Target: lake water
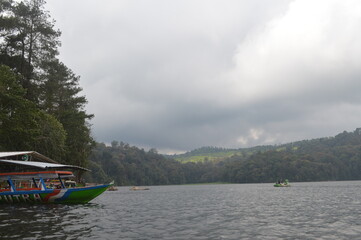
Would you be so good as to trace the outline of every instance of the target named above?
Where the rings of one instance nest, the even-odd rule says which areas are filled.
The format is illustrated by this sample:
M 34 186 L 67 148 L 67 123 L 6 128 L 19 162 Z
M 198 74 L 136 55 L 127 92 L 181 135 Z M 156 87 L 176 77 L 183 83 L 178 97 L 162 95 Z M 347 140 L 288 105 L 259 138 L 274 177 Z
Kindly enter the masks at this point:
M 361 181 L 342 182 L 292 183 L 290 188 L 274 188 L 272 184 L 235 184 L 213 185 L 161 186 L 151 186 L 149 191 L 130 191 L 128 187 L 121 187 L 116 191 L 112 192 L 108 191 L 87 205 L 0 205 L 0 239 L 182 239 L 361 239 Z

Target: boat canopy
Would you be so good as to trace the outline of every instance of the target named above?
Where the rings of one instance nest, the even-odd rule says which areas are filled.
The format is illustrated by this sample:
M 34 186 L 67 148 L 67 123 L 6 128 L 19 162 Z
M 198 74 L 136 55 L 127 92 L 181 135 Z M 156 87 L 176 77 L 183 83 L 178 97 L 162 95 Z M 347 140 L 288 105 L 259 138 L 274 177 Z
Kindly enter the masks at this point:
M 0 173 L 0 180 L 8 180 L 10 176 L 11 180 L 20 180 L 39 179 L 41 178 L 46 179 L 53 179 L 61 177 L 62 178 L 67 178 L 74 177 L 73 173 L 69 171 L 44 171 L 40 172 L 24 172 L 4 173 Z
M 54 163 L 40 162 L 26 161 L 12 160 L 0 159 L 0 164 L 3 163 L 16 165 L 20 165 L 25 166 L 38 168 L 43 169 L 73 169 L 78 170 L 89 171 L 91 170 L 82 167 L 71 165 L 66 165 Z
M 54 163 L 58 163 L 57 162 L 35 151 L 17 151 L 13 152 L 0 152 L 0 159 L 12 159 L 16 156 L 16 160 L 29 161 L 33 161 L 31 160 L 37 159 L 44 162 Z

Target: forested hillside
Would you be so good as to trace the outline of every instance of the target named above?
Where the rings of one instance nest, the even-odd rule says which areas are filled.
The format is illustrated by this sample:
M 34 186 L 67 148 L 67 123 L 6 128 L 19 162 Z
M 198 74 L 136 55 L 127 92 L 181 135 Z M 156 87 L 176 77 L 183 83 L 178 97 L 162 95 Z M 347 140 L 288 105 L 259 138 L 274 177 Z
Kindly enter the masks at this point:
M 269 182 L 277 178 L 287 178 L 293 181 L 309 181 L 344 180 L 354 180 L 361 179 L 361 130 L 357 128 L 354 132 L 350 133 L 345 132 L 331 138 L 323 138 L 306 141 L 308 140 L 285 145 L 277 150 L 270 151 L 263 153 L 253 155 L 245 161 L 241 161 L 236 157 L 231 158 L 226 166 L 224 178 L 231 182 Z
M 155 185 L 178 184 L 206 182 L 211 182 L 215 181 L 215 176 L 217 169 L 213 163 L 189 163 L 183 164 L 175 160 L 167 158 L 159 153 L 154 149 L 146 151 L 122 142 L 113 141 L 111 146 L 107 146 L 101 142 L 97 144 L 90 157 L 89 168 L 93 171 L 86 175 L 86 181 L 91 182 L 104 182 L 114 180 L 117 185 Z
M 198 162 L 191 162 L 183 163 L 157 153 L 154 149 L 146 152 L 142 149 L 122 143 L 114 142 L 108 147 L 103 144 L 97 144 L 90 158 L 90 168 L 94 171 L 87 176 L 90 181 L 109 181 L 113 178 L 118 185 L 151 185 L 197 183 L 214 182 L 245 183 L 273 182 L 280 178 L 287 178 L 291 181 L 318 181 L 341 180 L 361 180 L 361 129 L 357 129 L 353 132 L 344 132 L 334 137 L 306 140 L 277 146 L 243 149 L 241 150 L 250 154 L 238 154 L 215 161 L 206 160 Z M 214 148 L 202 148 L 188 154 L 200 153 L 204 156 L 210 156 L 216 152 L 228 150 Z M 207 149 L 211 150 L 208 154 Z
M 79 78 L 63 63 L 58 58 L 58 52 L 60 31 L 54 28 L 54 22 L 50 17 L 49 13 L 44 9 L 45 1 L 41 0 L 26 0 L 22 1 L 0 0 L 0 137 L 0 151 L 34 150 L 63 163 L 85 166 L 93 141 L 87 121 L 91 119 L 92 115 L 87 114 L 84 110 L 86 99 L 80 94 L 82 90 L 79 86 Z

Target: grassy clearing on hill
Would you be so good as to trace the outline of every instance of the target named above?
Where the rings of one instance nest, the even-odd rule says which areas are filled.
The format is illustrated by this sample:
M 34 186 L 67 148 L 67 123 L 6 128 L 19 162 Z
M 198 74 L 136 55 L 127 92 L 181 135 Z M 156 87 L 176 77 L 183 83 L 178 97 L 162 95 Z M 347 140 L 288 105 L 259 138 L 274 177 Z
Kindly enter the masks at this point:
M 225 151 L 212 153 L 204 154 L 200 155 L 188 156 L 179 155 L 173 158 L 176 160 L 183 163 L 192 162 L 203 162 L 208 160 L 209 161 L 217 161 L 222 160 L 235 155 L 243 155 L 243 153 L 239 151 L 233 150 L 229 150 L 231 151 Z
M 233 149 L 229 149 L 213 147 L 204 147 L 182 154 L 171 156 L 174 159 L 182 163 L 192 162 L 197 163 L 195 162 L 216 161 L 221 161 L 234 156 L 244 157 L 248 157 L 258 152 L 263 152 L 275 148 L 275 146 L 259 146 L 255 147 L 247 148 Z M 282 151 L 283 147 L 278 150 Z

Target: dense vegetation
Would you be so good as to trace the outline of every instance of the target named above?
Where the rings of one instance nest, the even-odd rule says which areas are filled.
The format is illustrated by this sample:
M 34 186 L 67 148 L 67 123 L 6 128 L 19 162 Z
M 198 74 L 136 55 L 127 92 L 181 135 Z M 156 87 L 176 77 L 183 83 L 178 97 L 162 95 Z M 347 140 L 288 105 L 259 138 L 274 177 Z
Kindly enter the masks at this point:
M 287 178 L 293 181 L 315 181 L 338 180 L 354 180 L 361 179 L 361 129 L 357 129 L 352 133 L 344 132 L 332 138 L 324 138 L 302 141 L 281 146 L 273 150 L 262 153 L 255 154 L 243 161 L 236 157 L 230 158 L 225 170 L 225 179 L 231 182 L 269 182 L 277 178 Z
M 26 0 L 22 1 L 0 0 L 0 137 L 0 151 L 35 150 L 60 162 L 85 166 L 93 141 L 90 135 L 90 130 L 87 121 L 93 117 L 83 110 L 86 103 L 85 97 L 79 95 L 82 89 L 78 85 L 79 78 L 57 58 L 58 54 L 60 31 L 56 30 L 48 12 L 44 10 L 45 0 Z
M 234 156 L 218 158 L 212 161 L 211 157 L 215 155 L 222 155 L 227 149 L 208 147 L 195 150 L 181 156 L 181 157 L 204 156 L 204 160 L 196 162 L 188 161 L 184 163 L 174 160 L 178 155 L 170 157 L 159 154 L 153 149 L 147 152 L 139 148 L 115 141 L 108 147 L 103 144 L 98 144 L 91 155 L 90 168 L 94 171 L 87 178 L 92 181 L 108 181 L 113 178 L 118 185 L 151 185 L 197 183 L 214 182 L 245 183 L 272 182 L 280 178 L 287 178 L 293 181 L 315 181 L 338 180 L 361 180 L 361 129 L 357 129 L 353 132 L 344 132 L 334 137 L 306 140 L 283 145 L 258 147 L 245 149 L 233 149 L 228 151 L 235 152 Z
M 155 185 L 178 184 L 204 182 L 209 182 L 214 181 L 213 175 L 208 177 L 208 173 L 214 174 L 216 170 L 213 163 L 189 163 L 183 164 L 175 160 L 167 158 L 159 153 L 154 149 L 146 151 L 122 142 L 113 141 L 111 146 L 107 146 L 101 142 L 97 144 L 90 157 L 89 168 L 93 171 L 85 177 L 87 182 L 101 182 L 115 180 L 117 185 Z

